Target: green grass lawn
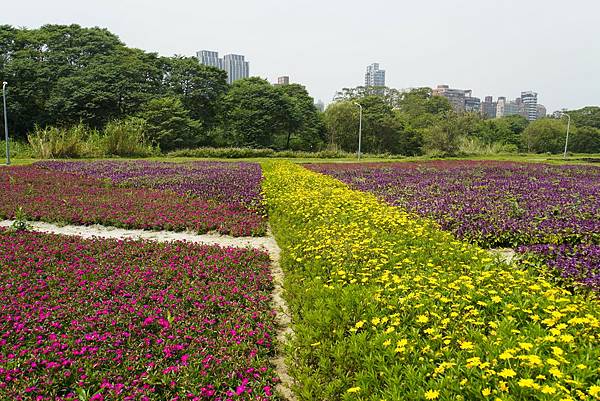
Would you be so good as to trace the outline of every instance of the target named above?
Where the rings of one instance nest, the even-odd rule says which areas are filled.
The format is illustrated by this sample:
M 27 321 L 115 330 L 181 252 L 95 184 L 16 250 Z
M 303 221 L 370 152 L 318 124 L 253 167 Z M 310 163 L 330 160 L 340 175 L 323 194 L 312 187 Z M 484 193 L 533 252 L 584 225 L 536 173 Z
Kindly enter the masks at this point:
M 448 158 L 446 160 L 496 160 L 522 162 L 546 163 L 559 164 L 579 164 L 600 165 L 600 154 L 569 154 L 566 160 L 560 155 L 534 154 L 501 154 L 497 155 L 473 156 L 464 157 Z M 204 160 L 234 162 L 237 161 L 260 162 L 275 159 L 273 158 L 244 158 L 240 159 L 222 158 L 206 158 L 172 157 L 161 156 L 146 158 L 144 160 L 164 161 L 173 162 L 181 162 L 200 161 Z M 317 158 L 282 158 L 279 160 L 288 160 L 295 163 L 345 163 L 358 161 L 357 158 L 341 158 L 337 159 Z M 411 161 L 421 161 L 434 160 L 426 156 L 420 156 L 418 157 L 383 157 L 379 158 L 373 157 L 361 158 L 361 162 L 388 162 Z M 10 160 L 12 165 L 28 165 L 40 160 L 39 159 L 27 158 L 15 158 Z M 131 158 L 107 158 L 97 159 L 91 158 L 85 160 L 138 160 Z

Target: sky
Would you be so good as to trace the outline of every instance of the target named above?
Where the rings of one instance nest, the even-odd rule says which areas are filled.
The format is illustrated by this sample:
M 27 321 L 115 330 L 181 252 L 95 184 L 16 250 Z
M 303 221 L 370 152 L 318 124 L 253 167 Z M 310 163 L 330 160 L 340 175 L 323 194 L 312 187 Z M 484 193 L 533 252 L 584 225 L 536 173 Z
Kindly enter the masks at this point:
M 446 84 L 454 88 L 473 89 L 473 95 L 483 99 L 487 95 L 517 98 L 522 90 L 538 91 L 538 101 L 552 111 L 564 108 L 574 109 L 589 105 L 600 105 L 600 0 L 380 0 L 376 1 L 336 0 L 168 0 L 51 0 L 6 0 L 0 10 L 0 24 L 34 28 L 49 23 L 104 27 L 116 34 L 129 46 L 165 55 L 194 55 L 199 50 L 215 50 L 221 53 L 243 54 L 250 63 L 250 74 L 275 82 L 278 76 L 288 75 L 291 81 L 305 85 L 312 96 L 328 104 L 338 89 L 363 85 L 366 66 L 377 61 L 386 72 L 386 85 L 398 89 Z

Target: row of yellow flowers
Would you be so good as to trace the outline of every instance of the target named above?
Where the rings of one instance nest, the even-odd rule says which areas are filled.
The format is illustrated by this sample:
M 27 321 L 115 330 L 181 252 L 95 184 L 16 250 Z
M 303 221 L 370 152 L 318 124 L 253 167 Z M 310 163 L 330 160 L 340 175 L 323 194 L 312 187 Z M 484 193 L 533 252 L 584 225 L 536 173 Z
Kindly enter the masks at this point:
M 480 248 L 457 240 L 434 223 L 385 204 L 372 195 L 352 190 L 335 179 L 312 172 L 292 163 L 276 161 L 263 164 L 263 191 L 274 233 L 283 251 L 282 263 L 286 273 L 286 295 L 292 311 L 295 335 L 288 348 L 288 362 L 297 381 L 296 395 L 302 400 L 562 400 L 600 400 L 600 303 L 574 295 L 545 280 L 527 265 L 507 265 Z

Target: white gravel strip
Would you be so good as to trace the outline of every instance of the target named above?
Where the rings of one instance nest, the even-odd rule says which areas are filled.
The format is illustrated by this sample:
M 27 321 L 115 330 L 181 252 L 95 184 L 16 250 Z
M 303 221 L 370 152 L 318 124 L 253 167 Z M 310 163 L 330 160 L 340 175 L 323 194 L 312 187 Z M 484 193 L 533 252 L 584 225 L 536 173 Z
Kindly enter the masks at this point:
M 178 241 L 185 241 L 193 243 L 212 245 L 214 244 L 225 247 L 243 247 L 262 248 L 268 251 L 272 255 L 280 250 L 272 237 L 234 237 L 217 234 L 204 234 L 200 235 L 190 231 L 184 232 L 158 231 L 153 231 L 133 229 L 124 229 L 99 225 L 84 226 L 68 225 L 63 226 L 44 222 L 28 222 L 32 230 L 41 232 L 77 236 L 84 238 L 127 239 L 143 239 L 161 242 Z M 8 227 L 13 224 L 13 220 L 4 220 L 0 222 L 0 227 Z

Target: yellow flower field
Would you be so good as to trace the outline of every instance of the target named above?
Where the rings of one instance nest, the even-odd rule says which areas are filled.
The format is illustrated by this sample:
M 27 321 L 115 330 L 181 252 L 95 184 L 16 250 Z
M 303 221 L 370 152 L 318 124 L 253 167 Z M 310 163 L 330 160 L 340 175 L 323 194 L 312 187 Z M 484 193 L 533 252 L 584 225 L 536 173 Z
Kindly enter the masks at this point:
M 295 336 L 288 347 L 288 358 L 298 383 L 297 394 L 300 400 L 583 400 L 600 399 L 600 306 L 597 301 L 572 294 L 543 279 L 533 267 L 504 264 L 482 249 L 458 240 L 432 222 L 381 202 L 375 196 L 350 189 L 339 181 L 287 162 L 276 161 L 263 163 L 263 191 L 275 235 L 283 251 L 282 265 L 286 271 L 286 295 L 292 311 Z

